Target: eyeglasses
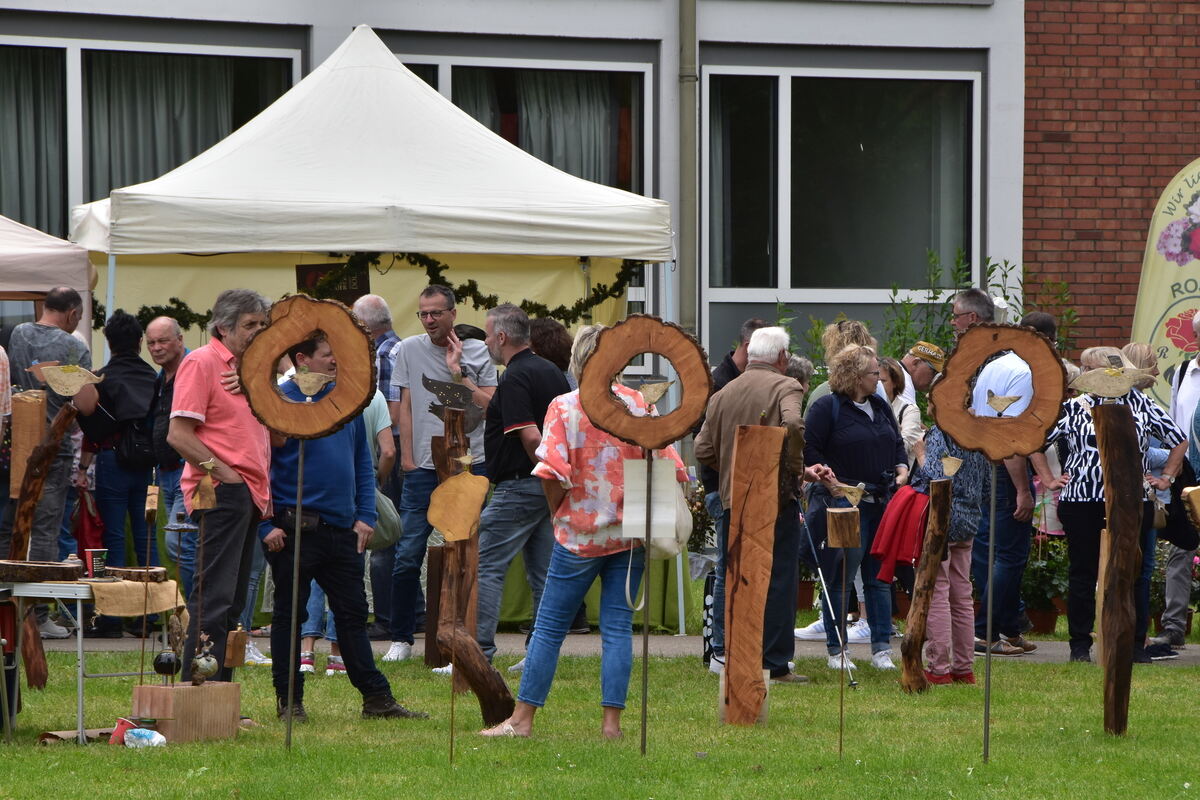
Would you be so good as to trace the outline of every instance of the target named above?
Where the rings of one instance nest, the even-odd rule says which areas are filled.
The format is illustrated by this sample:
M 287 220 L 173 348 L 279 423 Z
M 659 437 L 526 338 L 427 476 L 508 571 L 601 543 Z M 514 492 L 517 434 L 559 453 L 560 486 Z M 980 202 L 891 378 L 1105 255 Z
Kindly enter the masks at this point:
M 952 319 L 956 319 L 962 316 L 975 313 L 976 312 L 970 311 L 960 312 L 952 313 Z
M 438 320 L 450 309 L 438 309 L 440 310 L 420 311 L 416 312 L 417 317 L 422 320 L 429 319 Z

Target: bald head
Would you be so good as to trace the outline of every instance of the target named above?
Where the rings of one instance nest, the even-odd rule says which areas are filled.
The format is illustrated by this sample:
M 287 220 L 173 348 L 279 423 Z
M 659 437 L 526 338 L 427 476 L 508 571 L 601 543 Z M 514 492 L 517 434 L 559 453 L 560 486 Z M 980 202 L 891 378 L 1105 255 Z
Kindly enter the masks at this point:
M 145 335 L 147 349 L 155 363 L 161 367 L 168 376 L 173 375 L 184 355 L 182 332 L 178 321 L 171 317 L 161 316 L 152 320 L 146 328 Z

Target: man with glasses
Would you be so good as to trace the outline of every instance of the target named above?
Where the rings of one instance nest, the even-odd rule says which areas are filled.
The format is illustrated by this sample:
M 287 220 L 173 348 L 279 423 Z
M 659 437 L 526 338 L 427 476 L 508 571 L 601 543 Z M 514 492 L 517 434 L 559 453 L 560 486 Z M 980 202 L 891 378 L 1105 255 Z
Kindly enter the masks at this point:
M 426 333 L 401 341 L 394 366 L 391 383 L 401 399 L 388 402 L 399 433 L 400 459 L 404 477 L 400 508 L 402 535 L 397 543 L 392 586 L 391 645 L 383 661 L 402 661 L 410 657 L 414 640 L 417 599 L 420 593 L 420 571 L 431 527 L 426 516 L 430 497 L 438 482 L 431 451 L 431 438 L 444 434 L 444 423 L 434 410 L 440 408 L 440 400 L 425 386 L 422 378 L 460 384 L 471 392 L 473 404 L 485 410 L 497 386 L 497 374 L 485 343 L 477 340 L 461 341 L 453 330 L 456 319 L 455 296 L 448 287 L 432 285 L 420 292 L 417 315 Z M 481 472 L 484 458 L 484 426 L 482 413 L 476 426 L 467 432 L 474 471 Z

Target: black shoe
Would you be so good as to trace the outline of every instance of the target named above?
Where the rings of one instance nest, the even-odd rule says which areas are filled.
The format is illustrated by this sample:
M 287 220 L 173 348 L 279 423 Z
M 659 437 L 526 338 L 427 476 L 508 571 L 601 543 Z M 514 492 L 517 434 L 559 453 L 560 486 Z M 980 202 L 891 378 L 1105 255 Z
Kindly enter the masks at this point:
M 308 722 L 308 716 L 301 700 L 292 705 L 292 717 L 294 721 L 302 723 Z M 280 720 L 285 720 L 287 715 L 286 699 L 277 696 L 277 715 Z
M 568 631 L 569 634 L 588 634 L 592 631 L 590 625 L 583 625 L 571 627 Z
M 532 624 L 527 622 L 518 625 L 518 631 L 523 634 L 529 634 L 532 632 L 533 628 Z
M 1134 651 L 1133 656 L 1133 663 L 1138 664 L 1145 664 L 1152 663 L 1152 659 L 1148 654 L 1145 648 L 1139 648 Z
M 1090 650 L 1086 648 L 1076 649 L 1073 648 L 1070 653 L 1069 661 L 1074 662 L 1091 663 Z
M 391 636 L 387 627 L 377 622 L 370 625 L 367 629 L 367 635 L 369 640 L 376 641 L 391 641 Z
M 429 715 L 423 712 L 414 712 L 401 705 L 388 693 L 373 695 L 363 699 L 362 714 L 363 719 L 382 718 L 426 719 Z
M 1152 661 L 1167 660 L 1178 658 L 1178 653 L 1171 649 L 1168 645 L 1162 644 L 1151 644 L 1145 648 L 1145 653 Z

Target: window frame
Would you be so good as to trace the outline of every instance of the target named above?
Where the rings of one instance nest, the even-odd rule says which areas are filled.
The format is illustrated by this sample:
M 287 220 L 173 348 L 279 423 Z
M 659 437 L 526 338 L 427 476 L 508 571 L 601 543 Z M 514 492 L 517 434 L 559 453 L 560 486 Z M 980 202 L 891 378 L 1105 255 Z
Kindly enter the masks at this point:
M 971 143 L 969 212 L 971 221 L 967 256 L 972 266 L 972 280 L 978 285 L 984 278 L 981 257 L 983 174 L 983 72 L 971 70 L 840 68 L 730 65 L 713 63 L 701 67 L 701 147 L 699 265 L 701 331 L 708 337 L 710 319 L 709 306 L 713 303 L 763 303 L 768 299 L 789 304 L 886 304 L 892 300 L 891 289 L 811 288 L 791 285 L 792 99 L 792 78 L 803 77 L 954 81 L 967 82 L 971 87 Z M 777 130 L 776 174 L 778 184 L 775 263 L 776 281 L 774 286 L 747 288 L 711 286 L 709 234 L 711 220 L 708 193 L 710 189 L 711 77 L 725 75 L 776 77 Z M 920 287 L 899 287 L 898 299 L 925 303 L 928 293 Z M 954 291 L 946 288 L 941 294 L 944 300 Z

